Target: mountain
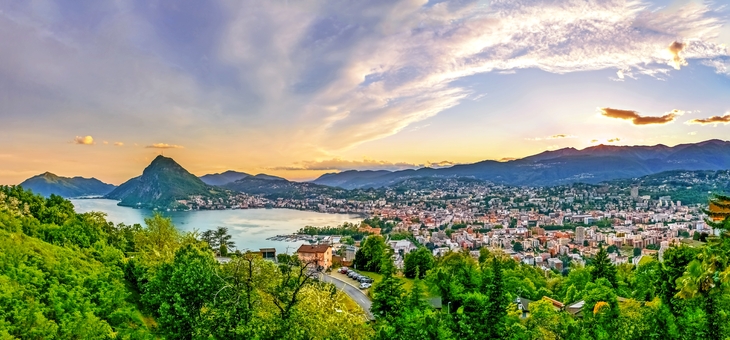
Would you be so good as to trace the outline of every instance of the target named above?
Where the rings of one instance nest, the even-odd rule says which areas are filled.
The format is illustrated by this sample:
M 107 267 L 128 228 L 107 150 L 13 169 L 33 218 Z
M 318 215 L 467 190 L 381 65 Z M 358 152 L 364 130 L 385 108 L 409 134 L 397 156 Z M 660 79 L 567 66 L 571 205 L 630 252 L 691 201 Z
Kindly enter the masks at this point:
M 24 181 L 20 184 L 23 188 L 32 190 L 34 192 L 46 196 L 53 194 L 68 198 L 70 197 L 93 196 L 102 196 L 107 194 L 116 188 L 114 185 L 104 183 L 94 178 L 73 177 L 73 178 L 58 176 L 49 172 L 32 177 Z
M 251 176 L 252 175 L 245 173 L 230 170 L 222 173 L 209 174 L 199 177 L 206 184 L 216 186 L 221 186 L 229 183 L 234 182 L 243 178 Z
M 633 178 L 673 170 L 721 170 L 730 169 L 730 141 L 709 140 L 700 143 L 682 144 L 671 147 L 665 145 L 645 146 L 617 146 L 599 145 L 583 149 L 567 148 L 546 152 L 507 162 L 487 161 L 438 169 L 424 168 L 413 170 L 391 171 L 359 171 L 353 170 L 322 175 L 311 183 L 334 186 L 347 189 L 389 186 L 409 178 L 432 177 L 470 177 L 502 184 L 535 186 L 564 184 L 577 182 L 594 183 L 620 178 Z
M 186 170 L 172 159 L 162 156 L 157 156 L 143 172 L 141 176 L 133 178 L 121 185 L 105 197 L 121 201 L 118 205 L 148 208 L 180 208 L 177 200 L 186 200 L 193 196 L 201 196 L 205 198 L 214 198 L 224 196 L 222 191 L 206 184 L 200 179 Z
M 331 197 L 342 197 L 348 194 L 347 190 L 306 182 L 292 182 L 280 177 L 273 176 L 262 174 L 246 177 L 231 183 L 226 184 L 221 187 L 238 192 L 254 195 L 262 195 L 267 198 L 273 199 L 280 198 L 291 198 L 296 199 L 311 198 L 315 198 L 321 195 L 327 195 Z

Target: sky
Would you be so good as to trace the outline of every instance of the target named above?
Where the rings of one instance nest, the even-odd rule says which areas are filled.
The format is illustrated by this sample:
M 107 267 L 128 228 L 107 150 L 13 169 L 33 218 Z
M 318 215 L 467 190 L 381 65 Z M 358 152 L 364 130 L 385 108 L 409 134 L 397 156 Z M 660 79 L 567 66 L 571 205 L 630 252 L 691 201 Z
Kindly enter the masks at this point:
M 594 145 L 673 145 L 730 137 L 730 5 L 724 1 L 666 0 L 465 0 L 443 1 L 412 0 L 330 1 L 323 0 L 119 1 L 0 1 L 0 184 L 17 184 L 27 178 L 48 171 L 61 176 L 93 177 L 116 185 L 138 175 L 159 154 L 172 157 L 196 176 L 230 170 L 278 175 L 295 180 L 310 180 L 324 173 L 353 169 L 398 169 L 447 166 L 489 159 L 506 160 L 566 147 L 584 148 Z

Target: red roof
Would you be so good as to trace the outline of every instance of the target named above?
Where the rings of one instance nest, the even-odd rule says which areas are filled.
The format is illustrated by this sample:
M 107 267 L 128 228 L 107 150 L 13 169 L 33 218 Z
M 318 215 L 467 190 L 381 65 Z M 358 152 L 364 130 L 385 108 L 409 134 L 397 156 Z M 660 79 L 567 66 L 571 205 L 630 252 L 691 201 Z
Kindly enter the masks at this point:
M 296 251 L 299 253 L 325 253 L 329 248 L 330 250 L 331 246 L 327 244 L 319 244 L 317 245 L 303 245 Z

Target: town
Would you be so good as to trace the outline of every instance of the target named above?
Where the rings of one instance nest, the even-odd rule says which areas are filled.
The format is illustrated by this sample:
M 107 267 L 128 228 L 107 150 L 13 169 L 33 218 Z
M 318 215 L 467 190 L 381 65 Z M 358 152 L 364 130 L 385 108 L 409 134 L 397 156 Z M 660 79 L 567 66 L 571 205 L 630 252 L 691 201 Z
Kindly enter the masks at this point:
M 464 179 L 420 179 L 407 181 L 399 186 L 376 191 L 378 199 L 361 201 L 328 198 L 299 200 L 278 199 L 273 201 L 249 196 L 245 201 L 250 207 L 257 206 L 314 210 L 323 212 L 358 213 L 369 217 L 360 224 L 358 230 L 363 233 L 385 236 L 393 248 L 396 266 L 402 267 L 404 255 L 420 246 L 427 247 L 436 257 L 450 251 L 469 250 L 474 257 L 479 257 L 479 248 L 499 249 L 520 262 L 558 272 L 566 270 L 573 262 L 583 264 L 597 253 L 600 246 L 608 248 L 610 260 L 615 264 L 630 263 L 638 265 L 644 257 L 662 258 L 663 252 L 673 245 L 703 241 L 713 230 L 705 224 L 704 203 L 686 204 L 667 195 L 645 193 L 662 193 L 659 187 L 572 184 L 563 186 L 535 188 L 506 186 Z M 312 243 L 330 243 L 334 249 L 344 249 L 339 252 L 344 263 L 350 263 L 354 258 L 359 242 L 353 245 L 341 242 L 349 238 L 330 234 L 321 236 L 306 235 L 280 236 L 282 240 L 307 240 Z M 693 182 L 692 175 L 680 175 Z

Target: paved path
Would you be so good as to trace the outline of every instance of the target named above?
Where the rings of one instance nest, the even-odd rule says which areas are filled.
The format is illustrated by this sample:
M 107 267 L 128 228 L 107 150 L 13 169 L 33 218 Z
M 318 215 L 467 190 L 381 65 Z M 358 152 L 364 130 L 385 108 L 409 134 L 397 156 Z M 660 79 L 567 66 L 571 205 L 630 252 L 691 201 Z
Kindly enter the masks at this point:
M 335 277 L 328 275 L 324 274 L 322 277 L 323 281 L 333 283 L 338 289 L 342 290 L 347 294 L 357 303 L 363 308 L 367 315 L 370 320 L 375 320 L 370 311 L 372 303 L 368 297 L 358 288 Z

